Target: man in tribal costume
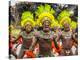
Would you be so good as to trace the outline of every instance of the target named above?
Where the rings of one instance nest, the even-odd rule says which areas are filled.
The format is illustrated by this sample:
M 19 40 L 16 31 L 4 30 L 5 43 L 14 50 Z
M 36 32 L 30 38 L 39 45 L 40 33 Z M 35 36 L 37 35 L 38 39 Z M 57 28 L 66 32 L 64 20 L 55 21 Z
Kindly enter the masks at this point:
M 34 57 L 34 55 L 31 56 L 24 56 L 25 53 L 26 55 L 30 53 L 27 53 L 29 50 L 30 52 L 33 51 L 33 48 L 35 43 L 35 41 L 36 40 L 34 35 L 34 30 L 33 30 L 33 27 L 34 27 L 35 23 L 34 22 L 33 14 L 31 12 L 27 11 L 23 13 L 21 19 L 23 19 L 21 20 L 21 25 L 25 30 L 20 33 L 18 40 L 22 39 L 22 46 L 18 58 L 20 58 L 20 59 L 24 57 L 25 58 L 26 57 L 26 58 L 31 58 L 31 57 L 33 58 Z M 27 51 L 27 52 L 26 51 Z M 25 52 L 26 52 L 26 53 Z M 33 53 L 32 54 L 33 54 Z
M 54 40 L 56 44 L 56 42 L 53 35 L 53 31 L 51 31 L 51 24 L 55 22 L 52 21 L 54 20 L 54 16 L 51 14 L 55 12 L 54 11 L 51 7 L 50 5 L 46 4 L 44 6 L 42 5 L 38 6 L 38 8 L 36 12 L 36 14 L 38 17 L 37 22 L 42 28 L 43 29 L 39 31 L 37 37 L 36 35 L 37 39 L 37 40 L 39 44 L 39 56 L 42 57 L 46 57 L 50 56 L 50 57 L 55 55 L 52 53 L 52 40 L 54 43 Z M 40 10 L 41 8 L 42 10 L 43 11 Z
M 61 12 L 60 15 L 61 19 L 60 17 L 61 21 L 60 19 L 60 25 L 61 23 L 64 29 L 62 32 L 61 36 L 60 37 L 62 41 L 62 48 L 61 55 L 65 56 L 72 55 L 72 51 L 71 51 L 73 40 L 75 40 L 73 37 L 72 31 L 70 30 L 70 26 L 71 20 L 69 16 L 70 16 L 68 11 L 65 10 Z
M 62 41 L 62 45 L 64 50 L 64 54 L 67 55 L 71 55 L 71 51 L 72 43 L 72 31 L 71 33 L 69 24 L 65 23 L 64 26 L 64 31 L 62 31 L 62 36 L 61 34 Z

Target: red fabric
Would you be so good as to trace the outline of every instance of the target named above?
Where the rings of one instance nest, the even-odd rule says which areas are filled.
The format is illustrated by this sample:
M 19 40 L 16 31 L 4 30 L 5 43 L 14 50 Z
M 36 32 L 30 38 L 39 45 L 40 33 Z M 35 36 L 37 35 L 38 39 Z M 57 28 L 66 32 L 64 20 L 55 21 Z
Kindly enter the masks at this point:
M 58 43 L 58 47 L 60 48 L 56 49 L 57 52 L 60 52 L 62 47 L 61 48 L 60 43 Z
M 54 42 L 52 40 L 52 48 L 55 48 Z
M 25 51 L 25 54 L 23 55 L 27 55 L 27 58 L 35 58 L 35 56 L 32 51 Z
M 9 48 L 12 49 L 13 45 L 10 41 Z
M 55 46 L 54 42 L 52 40 L 52 49 L 55 49 L 56 52 L 59 52 L 61 49 L 60 42 L 58 45 L 59 48 L 57 49 Z

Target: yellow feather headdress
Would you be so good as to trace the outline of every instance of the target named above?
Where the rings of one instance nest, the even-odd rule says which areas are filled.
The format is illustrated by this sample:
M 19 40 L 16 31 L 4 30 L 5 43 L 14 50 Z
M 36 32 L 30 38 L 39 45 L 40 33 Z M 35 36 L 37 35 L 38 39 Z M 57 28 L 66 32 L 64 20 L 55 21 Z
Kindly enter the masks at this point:
M 71 29 L 76 29 L 77 25 L 77 22 L 73 21 L 72 21 L 70 25 L 71 27 Z
M 56 12 L 51 8 L 51 6 L 47 4 L 43 5 L 38 6 L 38 7 L 35 13 L 36 15 L 37 17 L 38 15 L 37 24 L 39 24 L 41 26 L 43 21 L 42 21 L 44 17 L 48 17 L 52 22 L 54 20 L 54 16 L 52 15 Z
M 57 20 L 56 19 L 53 23 L 54 24 L 51 24 L 52 29 L 54 27 L 61 27 L 61 26 Z
M 70 24 L 71 22 L 70 14 L 69 11 L 65 10 L 63 10 L 59 15 L 58 17 L 59 23 L 63 26 L 64 23 L 66 22 Z
M 31 23 L 34 28 L 35 25 L 34 18 L 32 13 L 29 11 L 24 12 L 22 14 L 21 21 L 21 25 L 22 27 L 25 26 L 26 23 L 29 22 Z

